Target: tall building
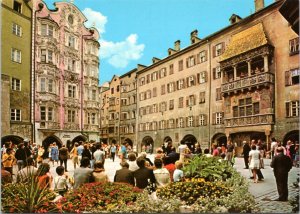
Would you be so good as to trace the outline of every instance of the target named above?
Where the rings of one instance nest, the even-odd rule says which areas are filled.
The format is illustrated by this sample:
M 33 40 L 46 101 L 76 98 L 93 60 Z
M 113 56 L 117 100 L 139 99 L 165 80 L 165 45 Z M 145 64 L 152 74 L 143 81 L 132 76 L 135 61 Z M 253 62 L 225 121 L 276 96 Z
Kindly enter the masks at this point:
M 284 1 L 277 1 L 265 8 L 263 0 L 255 0 L 256 12 L 243 19 L 234 13 L 230 18 L 230 25 L 202 39 L 198 38 L 196 30 L 191 33 L 191 45 L 181 50 L 179 40 L 175 42 L 174 48 L 168 49 L 168 56 L 163 59 L 153 58 L 153 64 L 137 72 L 137 92 L 138 98 L 137 107 L 138 111 L 137 122 L 137 146 L 152 144 L 157 147 L 167 140 L 171 140 L 176 147 L 182 142 L 188 144 L 191 149 L 196 142 L 200 142 L 203 148 L 210 147 L 212 143 L 220 145 L 225 144 L 230 140 L 236 144 L 240 153 L 243 140 L 260 139 L 266 142 L 269 149 L 270 138 L 274 137 L 284 143 L 289 139 L 299 141 L 299 37 L 290 27 L 288 21 L 278 12 Z
M 59 145 L 65 144 L 67 141 L 72 143 L 82 141 L 99 140 L 99 100 L 98 75 L 99 59 L 98 54 L 100 45 L 98 41 L 99 37 L 99 33 L 94 27 L 90 28 L 86 28 L 84 23 L 88 20 L 74 4 L 67 2 L 58 2 L 54 4 L 55 9 L 48 9 L 47 5 L 42 1 L 35 1 L 35 36 L 34 40 L 35 48 L 35 120 L 35 138 L 36 142 L 47 147 L 51 143 L 55 142 Z
M 32 22 L 32 1 L 20 0 L 2 0 L 1 3 L 1 80 L 1 133 L 1 143 L 12 141 L 15 144 L 17 144 L 26 138 L 30 140 L 33 140 L 32 131 L 33 121 L 30 113 L 31 111 L 31 42 L 32 38 L 31 34 Z
M 136 68 L 120 76 L 120 87 L 121 85 L 120 97 L 120 142 L 125 143 L 127 143 L 132 146 L 137 146 L 132 143 L 136 141 L 136 114 L 137 116 L 136 107 L 137 103 L 136 88 L 136 74 L 137 70 Z

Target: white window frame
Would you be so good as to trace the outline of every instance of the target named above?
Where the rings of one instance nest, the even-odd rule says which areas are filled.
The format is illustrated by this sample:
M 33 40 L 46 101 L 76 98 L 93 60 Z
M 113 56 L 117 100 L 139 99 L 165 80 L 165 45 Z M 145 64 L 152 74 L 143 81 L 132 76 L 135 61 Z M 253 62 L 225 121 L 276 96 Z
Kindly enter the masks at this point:
M 184 118 L 180 117 L 182 118 L 179 118 L 178 122 L 178 126 L 179 128 L 183 128 L 184 120 Z
M 205 83 L 206 81 L 206 72 L 200 72 L 199 83 Z
M 205 115 L 201 114 L 203 115 L 199 115 L 199 124 L 200 126 L 204 126 L 205 124 Z
M 44 77 L 40 78 L 40 92 L 46 92 L 46 79 L 47 78 Z
M 21 80 L 16 78 L 12 78 L 11 87 L 11 89 L 17 91 L 21 91 Z
M 215 79 L 220 79 L 221 77 L 221 71 L 220 66 L 217 66 L 215 72 L 216 72 L 215 75 Z
M 202 63 L 206 61 L 206 51 L 204 50 L 205 51 L 201 51 L 199 54 L 199 59 L 200 63 Z
M 76 86 L 74 85 L 68 85 L 68 97 L 72 98 L 76 98 Z
M 15 23 L 12 23 L 12 33 L 17 36 L 21 37 L 22 35 L 22 27 L 19 25 Z
M 215 120 L 216 124 L 222 124 L 222 118 L 223 120 L 222 113 L 223 112 L 218 112 L 215 114 L 216 122 Z
M 193 127 L 193 116 L 189 116 L 188 119 L 188 127 Z
M 21 117 L 22 119 L 21 114 L 21 110 L 19 109 L 11 109 L 10 114 L 11 112 L 10 116 L 10 120 L 13 121 L 21 121 Z
M 67 122 L 72 123 L 76 122 L 75 121 L 76 111 L 74 110 L 69 109 L 68 111 L 67 109 Z
M 215 56 L 220 56 L 222 54 L 222 50 L 223 46 L 222 43 L 220 43 L 216 45 L 215 48 Z
M 13 48 L 11 50 L 11 60 L 14 62 L 21 63 L 22 61 L 22 54 L 20 50 Z
M 181 89 L 183 89 L 184 81 L 184 79 L 180 79 L 178 83 L 178 87 L 179 91 Z

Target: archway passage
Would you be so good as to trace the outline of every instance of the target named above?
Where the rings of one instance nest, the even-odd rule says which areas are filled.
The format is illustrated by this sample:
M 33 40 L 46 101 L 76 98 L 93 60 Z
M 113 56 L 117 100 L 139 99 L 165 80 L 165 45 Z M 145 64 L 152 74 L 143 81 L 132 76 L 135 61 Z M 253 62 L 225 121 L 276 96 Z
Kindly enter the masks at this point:
M 172 142 L 172 138 L 170 136 L 166 136 L 164 139 L 164 142 Z
M 43 140 L 42 145 L 44 147 L 45 151 L 43 156 L 44 158 L 48 158 L 49 153 L 48 151 L 49 145 L 55 142 L 59 149 L 60 147 L 61 149 L 62 144 L 61 140 L 56 136 L 54 135 L 50 135 L 52 136 L 49 136 Z
M 297 144 L 299 144 L 299 130 L 294 130 L 289 132 L 284 136 L 283 141 L 283 145 L 286 145 L 287 141 L 289 140 L 296 143 Z
M 218 147 L 222 147 L 222 146 L 226 148 L 227 146 L 227 139 L 226 135 L 222 133 L 217 133 L 219 134 L 214 135 L 212 139 L 212 143 L 217 145 Z
M 132 148 L 133 147 L 133 143 L 131 139 L 127 138 L 124 140 L 125 145 L 127 142 L 131 147 Z
M 148 153 L 152 153 L 154 148 L 154 140 L 151 138 L 153 137 L 147 136 L 143 138 L 141 145 L 142 151 L 146 151 Z
M 80 136 L 76 136 L 72 141 L 74 144 L 75 142 L 79 143 L 80 141 L 85 142 L 87 141 L 87 137 L 83 135 L 78 135 Z
M 183 143 L 187 145 L 191 152 L 194 152 L 195 146 L 195 145 L 197 142 L 197 140 L 195 136 L 191 135 L 186 135 L 181 141 L 181 143 Z
M 5 143 L 10 142 L 15 145 L 19 145 L 18 144 L 23 142 L 23 138 L 15 135 L 6 135 L 8 136 L 3 136 L 1 139 L 1 148 Z

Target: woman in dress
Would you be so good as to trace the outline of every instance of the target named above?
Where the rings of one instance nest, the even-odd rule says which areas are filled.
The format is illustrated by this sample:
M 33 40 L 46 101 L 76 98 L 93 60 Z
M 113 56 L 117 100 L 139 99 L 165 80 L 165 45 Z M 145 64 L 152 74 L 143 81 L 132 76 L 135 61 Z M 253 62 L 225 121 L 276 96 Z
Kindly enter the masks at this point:
M 42 146 L 38 148 L 38 152 L 37 163 L 40 164 L 43 162 L 43 157 L 45 150 L 43 146 Z
M 51 158 L 53 166 L 54 166 L 54 160 L 57 164 L 58 166 L 59 156 L 59 152 L 58 147 L 54 141 L 52 148 L 51 149 Z
M 38 184 L 40 189 L 44 189 L 46 188 L 51 189 L 52 185 L 52 182 L 53 178 L 50 173 L 50 165 L 47 163 L 42 163 L 39 167 L 37 172 L 38 180 Z
M 256 145 L 252 145 L 251 148 L 251 150 L 249 154 L 249 164 L 250 162 L 249 168 L 252 170 L 254 183 L 257 183 L 258 182 L 257 175 L 257 170 L 259 169 L 260 163 L 260 151 L 256 149 Z

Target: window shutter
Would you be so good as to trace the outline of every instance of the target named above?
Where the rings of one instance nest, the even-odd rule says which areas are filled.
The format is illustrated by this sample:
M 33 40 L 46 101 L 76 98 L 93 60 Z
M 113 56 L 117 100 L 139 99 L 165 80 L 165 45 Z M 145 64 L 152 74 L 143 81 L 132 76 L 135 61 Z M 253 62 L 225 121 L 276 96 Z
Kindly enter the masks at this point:
M 199 115 L 195 116 L 195 122 L 196 126 L 197 126 L 201 125 L 199 123 L 199 116 L 197 116 Z
M 205 51 L 205 61 L 209 60 L 208 59 L 208 53 L 206 49 Z
M 222 118 L 221 119 L 221 124 L 224 124 L 224 112 L 221 113 Z
M 194 79 L 193 84 L 193 86 L 196 85 L 197 78 L 196 75 L 193 75 L 193 81 Z
M 186 61 L 186 68 L 189 68 L 189 58 L 187 58 Z
M 204 71 L 205 79 L 204 77 L 205 81 L 205 82 L 209 81 L 207 80 L 208 78 L 207 71 Z
M 179 127 L 178 124 L 178 118 L 176 118 L 175 121 L 175 126 L 176 128 Z
M 286 71 L 285 74 L 285 86 L 287 86 L 291 85 L 291 72 L 290 71 Z
M 204 125 L 206 126 L 208 123 L 208 118 L 206 114 L 204 116 Z
M 189 97 L 187 97 L 186 100 L 186 107 L 190 106 L 189 105 Z
M 193 127 L 196 127 L 196 120 L 195 122 L 196 117 L 194 116 L 192 116 L 193 120 L 193 124 L 192 122 Z
M 216 123 L 216 113 L 213 113 L 212 116 L 212 124 L 215 125 Z
M 184 78 L 182 79 L 183 81 L 183 87 L 181 88 L 185 88 L 186 87 L 186 83 Z
M 196 55 L 196 63 L 199 64 L 200 62 L 200 53 Z
M 216 79 L 216 68 L 213 68 L 213 79 Z
M 197 83 L 200 84 L 200 73 L 197 73 Z
M 194 93 L 193 98 L 194 96 L 194 105 L 196 105 L 197 101 L 197 97 Z
M 186 117 L 185 120 L 186 127 L 189 127 L 189 117 Z
M 225 42 L 220 43 L 222 44 L 222 50 L 221 54 L 223 54 L 225 51 Z
M 213 57 L 216 57 L 216 46 L 213 46 L 212 50 L 213 54 Z
M 189 83 L 189 78 L 187 76 L 186 80 L 186 84 L 187 88 L 190 86 Z
M 288 102 L 285 103 L 286 111 L 286 117 L 290 117 L 290 103 Z

